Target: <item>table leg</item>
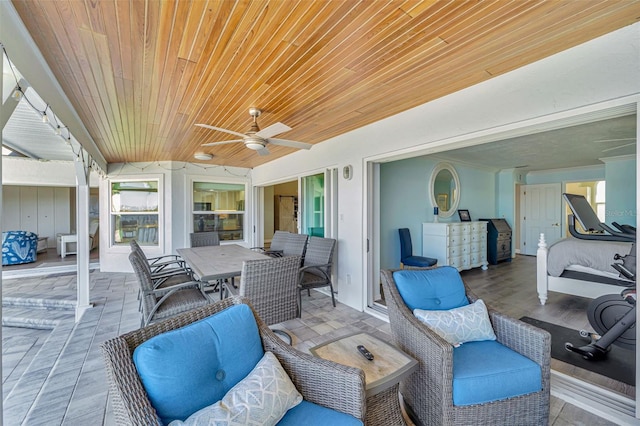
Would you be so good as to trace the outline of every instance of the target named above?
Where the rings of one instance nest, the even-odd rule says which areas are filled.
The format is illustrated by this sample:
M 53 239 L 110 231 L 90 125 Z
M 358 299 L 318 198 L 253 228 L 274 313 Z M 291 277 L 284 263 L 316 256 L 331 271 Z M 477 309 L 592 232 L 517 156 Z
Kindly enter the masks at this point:
M 365 422 L 365 426 L 404 426 L 406 423 L 402 415 L 399 399 L 399 383 L 386 390 L 367 398 L 366 402 L 367 406 Z

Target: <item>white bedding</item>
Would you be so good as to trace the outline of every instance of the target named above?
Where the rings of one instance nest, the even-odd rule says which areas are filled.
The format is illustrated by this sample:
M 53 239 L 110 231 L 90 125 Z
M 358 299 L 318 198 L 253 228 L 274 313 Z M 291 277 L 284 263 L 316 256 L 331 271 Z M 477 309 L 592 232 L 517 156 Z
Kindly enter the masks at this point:
M 600 296 L 608 294 L 619 294 L 622 286 L 573 278 L 567 278 L 560 275 L 565 269 L 613 278 L 620 279 L 618 272 L 609 265 L 616 262 L 614 258 L 615 254 L 627 255 L 632 247 L 632 243 L 580 240 L 573 238 L 564 239 L 548 247 L 544 238 L 544 234 L 541 234 L 538 246 L 537 257 L 537 276 L 536 283 L 539 300 L 543 306 L 546 302 L 549 291 L 557 292 L 595 299 Z
M 564 270 L 571 266 L 584 267 L 614 275 L 615 279 L 619 276 L 618 272 L 610 265 L 614 262 L 614 255 L 619 254 L 622 256 L 626 255 L 631 251 L 632 243 L 626 242 L 583 240 L 570 237 L 557 241 L 548 248 L 547 271 L 549 275 L 557 277 L 561 275 Z

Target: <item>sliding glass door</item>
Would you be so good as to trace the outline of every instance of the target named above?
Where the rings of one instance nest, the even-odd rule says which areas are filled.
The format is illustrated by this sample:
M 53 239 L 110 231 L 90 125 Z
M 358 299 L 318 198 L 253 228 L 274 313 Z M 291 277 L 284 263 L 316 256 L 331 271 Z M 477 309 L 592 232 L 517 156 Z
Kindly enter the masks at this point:
M 300 232 L 312 236 L 325 237 L 325 173 L 313 175 L 300 178 L 301 190 L 302 208 Z

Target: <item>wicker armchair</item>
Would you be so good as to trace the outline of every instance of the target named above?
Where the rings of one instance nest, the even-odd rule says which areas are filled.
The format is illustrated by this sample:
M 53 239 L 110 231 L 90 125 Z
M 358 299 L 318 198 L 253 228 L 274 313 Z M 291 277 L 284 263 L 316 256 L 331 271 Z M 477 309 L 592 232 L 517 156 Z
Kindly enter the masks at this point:
M 190 241 L 191 247 L 214 246 L 220 245 L 220 240 L 218 232 L 214 231 L 207 231 L 209 232 L 204 232 L 190 233 Z
M 175 283 L 161 288 L 157 288 L 157 284 L 153 281 L 149 267 L 145 259 L 135 252 L 130 252 L 129 259 L 137 278 L 140 287 L 141 309 L 141 326 L 146 326 L 152 322 L 169 318 L 180 313 L 206 305 L 212 302 L 208 295 L 202 290 L 202 282 L 198 281 L 190 281 Z M 164 286 L 168 282 L 162 282 Z
M 408 411 L 417 424 L 460 425 L 490 424 L 503 425 L 547 425 L 549 413 L 550 383 L 550 335 L 545 331 L 509 317 L 488 307 L 489 315 L 498 342 L 525 356 L 539 365 L 542 373 L 542 391 L 480 404 L 457 406 L 453 404 L 453 346 L 416 318 L 407 306 L 399 292 L 393 276 L 394 270 L 383 270 L 381 272 L 393 339 L 399 348 L 419 361 L 419 368 L 417 372 L 401 383 L 400 388 Z M 477 298 L 465 285 L 466 294 L 470 304 L 475 302 Z
M 159 334 L 182 327 L 217 313 L 233 305 L 242 304 L 250 304 L 247 298 L 231 297 L 199 309 L 193 310 L 107 341 L 101 347 L 105 363 L 111 401 L 116 422 L 120 425 L 158 425 L 162 424 L 143 387 L 132 359 L 133 350 L 145 341 Z M 365 414 L 365 378 L 362 370 L 337 364 L 299 351 L 286 344 L 272 332 L 254 312 L 264 350 L 273 352 L 305 400 L 348 414 L 363 421 Z
M 308 294 L 311 288 L 329 287 L 332 299 L 333 306 L 336 306 L 332 282 L 331 280 L 333 256 L 336 243 L 336 239 L 316 237 L 310 237 L 302 267 L 299 272 L 299 299 L 298 304 L 300 308 L 299 315 L 301 315 L 301 306 L 302 301 L 301 296 L 302 292 L 306 290 Z

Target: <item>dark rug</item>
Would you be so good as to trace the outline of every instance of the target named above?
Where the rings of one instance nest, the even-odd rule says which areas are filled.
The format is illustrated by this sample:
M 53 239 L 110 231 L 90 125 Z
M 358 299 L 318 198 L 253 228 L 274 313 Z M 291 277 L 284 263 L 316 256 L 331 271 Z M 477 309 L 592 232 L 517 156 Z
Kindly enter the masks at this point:
M 560 326 L 528 317 L 522 317 L 520 320 L 545 330 L 551 334 L 551 356 L 555 359 L 590 371 L 630 385 L 635 386 L 635 351 L 625 349 L 612 345 L 611 349 L 606 359 L 598 361 L 589 361 L 582 358 L 579 354 L 572 352 L 566 350 L 564 344 L 569 342 L 578 347 L 586 345 L 590 342 L 579 335 L 579 331 Z

